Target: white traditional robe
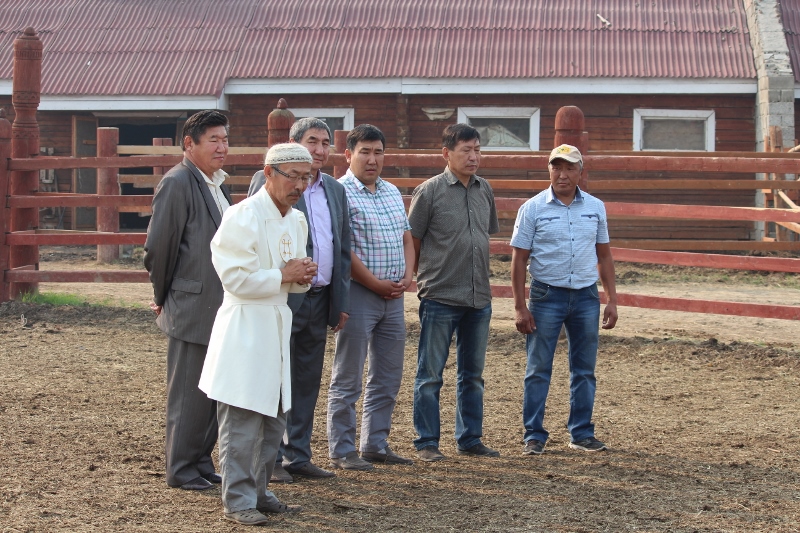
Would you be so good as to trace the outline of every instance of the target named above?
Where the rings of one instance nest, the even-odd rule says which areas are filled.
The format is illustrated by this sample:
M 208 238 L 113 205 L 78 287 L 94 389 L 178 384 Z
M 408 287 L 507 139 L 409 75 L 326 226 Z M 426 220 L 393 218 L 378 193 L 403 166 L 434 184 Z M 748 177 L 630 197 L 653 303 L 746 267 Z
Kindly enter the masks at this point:
M 281 215 L 266 190 L 262 188 L 258 193 L 227 209 L 211 243 L 212 261 L 224 288 L 224 298 L 214 323 L 199 386 L 211 399 L 273 417 L 277 416 L 279 404 L 286 413 L 291 407 L 290 343 L 292 314 L 287 304 L 288 292 L 305 292 L 309 287 L 296 284 L 281 284 L 281 269 L 290 258 L 306 258 L 307 222 L 302 212 L 291 208 L 285 217 Z

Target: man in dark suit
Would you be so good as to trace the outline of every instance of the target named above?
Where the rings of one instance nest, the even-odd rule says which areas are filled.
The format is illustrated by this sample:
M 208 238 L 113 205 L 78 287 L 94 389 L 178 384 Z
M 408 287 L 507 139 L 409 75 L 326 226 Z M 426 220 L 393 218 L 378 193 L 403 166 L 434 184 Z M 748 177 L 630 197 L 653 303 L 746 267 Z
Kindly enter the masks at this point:
M 166 477 L 167 485 L 188 490 L 205 490 L 222 481 L 212 462 L 211 453 L 216 442 L 218 429 L 215 403 L 199 390 L 198 385 L 216 313 L 222 302 L 223 288 L 211 262 L 210 243 L 221 222 L 222 214 L 232 203 L 228 189 L 223 183 L 226 176 L 222 169 L 228 150 L 228 118 L 216 110 L 200 111 L 189 118 L 183 127 L 182 144 L 185 159 L 166 173 L 156 188 L 145 246 L 144 262 L 154 289 L 154 300 L 151 306 L 157 316 L 157 324 L 168 337 L 167 364 Z
M 345 189 L 334 178 L 319 171 L 328 160 L 331 135 L 329 127 L 322 120 L 311 117 L 298 120 L 290 129 L 290 140 L 304 146 L 312 154 L 312 183 L 308 186 L 295 207 L 304 213 L 309 225 L 307 253 L 319 267 L 307 293 L 290 294 L 288 304 L 293 313 L 291 350 L 292 408 L 287 417 L 286 441 L 278 455 L 270 482 L 292 482 L 292 474 L 313 478 L 334 477 L 334 473 L 314 465 L 311 461 L 311 441 L 314 415 L 321 380 L 328 325 L 335 332 L 343 328 L 348 318 L 350 273 L 350 230 Z M 255 194 L 265 183 L 264 171 L 259 171 L 253 177 L 247 196 Z

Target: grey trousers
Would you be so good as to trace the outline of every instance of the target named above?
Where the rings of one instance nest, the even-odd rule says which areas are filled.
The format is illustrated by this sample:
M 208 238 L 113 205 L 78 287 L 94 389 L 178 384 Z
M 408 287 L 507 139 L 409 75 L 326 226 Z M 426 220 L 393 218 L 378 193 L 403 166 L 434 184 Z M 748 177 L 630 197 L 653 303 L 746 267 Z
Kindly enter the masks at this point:
M 387 446 L 391 425 L 391 419 L 402 377 L 406 331 L 405 327 L 403 298 L 387 300 L 354 281 L 351 281 L 350 298 L 352 302 L 350 316 L 344 329 L 336 334 L 336 347 L 329 391 L 327 424 L 330 458 L 341 458 L 355 450 L 356 422 L 356 404 L 362 392 L 362 379 L 365 361 L 369 361 L 364 396 L 359 448 L 363 452 L 378 452 Z
M 286 417 L 279 409 L 278 417 L 270 417 L 256 412 L 219 402 L 217 407 L 219 423 L 219 452 L 222 481 L 221 489 L 223 506 L 226 513 L 255 508 L 264 504 L 277 503 L 278 499 L 268 488 L 280 442 L 285 429 Z
M 183 341 L 168 336 L 167 363 L 166 436 L 165 456 L 166 460 L 166 481 L 169 486 L 178 487 L 196 478 L 215 472 L 211 454 L 217 440 L 217 421 L 216 402 L 210 399 L 198 386 L 208 346 Z
M 319 394 L 326 344 L 330 294 L 329 288 L 325 288 L 318 294 L 305 296 L 299 310 L 293 314 L 292 324 L 291 349 L 292 409 L 287 413 L 286 440 L 282 445 L 275 463 L 284 462 L 294 468 L 299 468 L 310 461 L 312 456 L 311 443 L 315 410 Z

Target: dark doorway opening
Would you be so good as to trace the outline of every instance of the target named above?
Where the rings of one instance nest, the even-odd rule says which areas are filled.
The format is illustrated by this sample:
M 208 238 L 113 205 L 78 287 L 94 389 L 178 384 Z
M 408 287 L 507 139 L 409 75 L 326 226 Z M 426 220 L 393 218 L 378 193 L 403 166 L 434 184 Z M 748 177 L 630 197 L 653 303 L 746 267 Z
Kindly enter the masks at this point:
M 177 134 L 177 128 L 181 119 L 169 118 L 117 118 L 100 118 L 100 127 L 115 127 L 119 129 L 119 145 L 152 146 L 154 138 L 171 138 L 174 145 Z M 132 213 L 120 213 L 120 230 L 125 231 L 146 229 L 150 218 L 150 214 Z M 121 187 L 121 195 L 142 195 L 153 194 L 154 189 L 149 187 L 137 187 L 133 184 L 123 183 Z M 143 167 L 141 168 L 119 168 L 119 174 L 153 174 L 153 167 Z

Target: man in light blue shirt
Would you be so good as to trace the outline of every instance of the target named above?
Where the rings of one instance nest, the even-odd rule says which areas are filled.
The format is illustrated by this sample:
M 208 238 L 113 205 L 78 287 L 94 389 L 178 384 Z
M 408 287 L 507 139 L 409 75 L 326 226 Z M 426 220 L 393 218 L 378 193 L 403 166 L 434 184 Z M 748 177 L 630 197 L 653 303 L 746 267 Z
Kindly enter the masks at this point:
M 570 448 L 586 451 L 606 450 L 605 444 L 595 438 L 592 417 L 596 386 L 595 369 L 599 337 L 600 300 L 596 284 L 599 275 L 608 301 L 603 316 L 603 329 L 613 329 L 617 320 L 617 311 L 614 266 L 609 241 L 607 221 L 604 203 L 577 187 L 584 167 L 581 154 L 575 146 L 561 145 L 552 151 L 549 160 L 550 187 L 524 203 L 518 213 L 512 237 L 512 282 L 517 330 L 526 335 L 527 365 L 524 383 L 523 418 L 525 429 L 523 455 L 538 455 L 542 453 L 549 434 L 543 425 L 546 398 L 548 394 L 554 355 L 562 325 L 566 330 L 569 346 L 568 356 L 570 368 L 570 414 L 567 424 L 571 437 Z M 530 299 L 527 306 L 525 300 L 526 267 L 530 256 Z

